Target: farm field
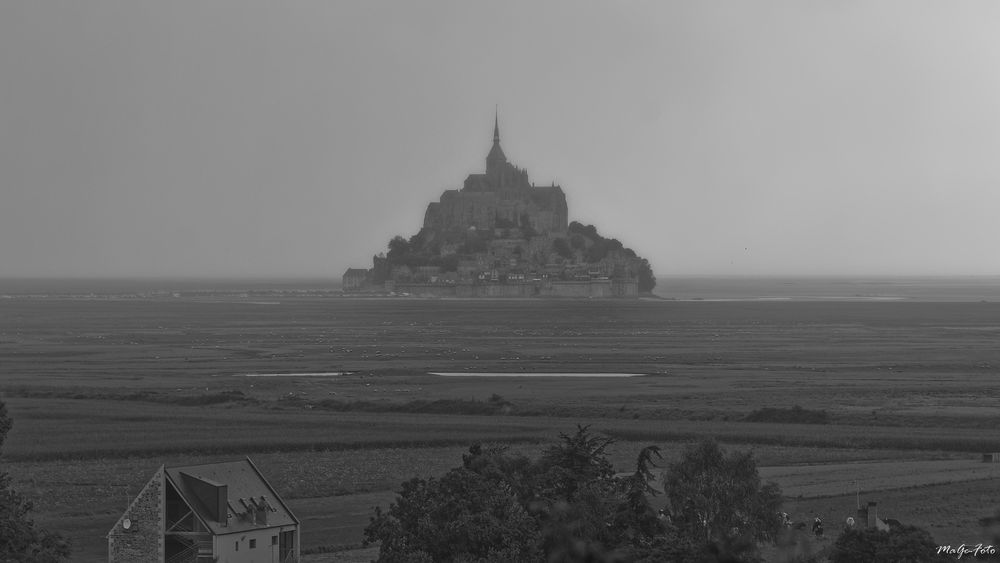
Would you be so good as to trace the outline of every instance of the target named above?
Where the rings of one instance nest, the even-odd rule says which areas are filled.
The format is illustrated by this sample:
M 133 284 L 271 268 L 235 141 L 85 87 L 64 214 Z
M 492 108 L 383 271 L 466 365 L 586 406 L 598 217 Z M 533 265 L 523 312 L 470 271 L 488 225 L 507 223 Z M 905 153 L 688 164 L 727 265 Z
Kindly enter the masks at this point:
M 982 452 L 1000 452 L 1000 304 L 972 302 L 682 301 L 477 301 L 398 299 L 340 299 L 309 294 L 272 297 L 199 295 L 192 297 L 0 299 L 0 392 L 14 421 L 0 460 L 19 488 L 36 503 L 36 521 L 73 539 L 76 561 L 104 560 L 105 532 L 157 467 L 251 456 L 304 522 L 303 545 L 307 551 L 358 546 L 372 506 L 387 504 L 403 479 L 435 476 L 461 463 L 461 455 L 473 442 L 500 442 L 534 456 L 558 435 L 584 423 L 618 441 L 610 452 L 617 470 L 628 471 L 636 453 L 648 443 L 663 446 L 666 465 L 693 439 L 716 436 L 727 447 L 754 449 L 765 477 L 781 484 L 789 513 L 800 522 L 821 513 L 831 532 L 855 508 L 857 480 L 863 501 L 877 500 L 882 514 L 927 528 L 942 543 L 989 541 L 977 522 L 1000 508 L 1000 464 L 981 463 Z M 793 407 L 827 411 L 827 425 L 744 421 L 756 409 Z M 437 377 L 434 372 L 627 372 L 647 375 L 625 378 L 493 377 Z M 251 377 L 247 374 L 328 373 L 332 376 Z

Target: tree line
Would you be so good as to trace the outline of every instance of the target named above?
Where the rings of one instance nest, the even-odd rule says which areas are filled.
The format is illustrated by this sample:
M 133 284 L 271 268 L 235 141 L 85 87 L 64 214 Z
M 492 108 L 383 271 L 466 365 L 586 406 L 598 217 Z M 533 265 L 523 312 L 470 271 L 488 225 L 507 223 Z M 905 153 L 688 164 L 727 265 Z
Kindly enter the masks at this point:
M 947 561 L 927 531 L 910 525 L 889 531 L 859 528 L 843 530 L 833 542 L 820 549 L 803 538 L 811 532 L 788 527 L 781 510 L 782 498 L 778 484 L 762 482 L 752 452 L 725 451 L 712 439 L 686 446 L 679 461 L 669 464 L 658 484 L 653 472 L 662 457 L 658 446 L 642 448 L 632 473 L 616 475 L 605 451 L 613 442 L 579 425 L 574 433 L 563 434 L 535 460 L 509 451 L 506 447 L 474 444 L 463 457 L 462 464 L 439 477 L 404 481 L 396 499 L 386 510 L 376 507 L 365 532 L 365 545 L 379 544 L 378 563 L 429 562 L 602 563 L 651 562 L 708 563 L 763 562 L 762 547 L 773 544 L 769 556 L 786 562 L 815 563 L 826 560 L 835 563 L 875 562 L 900 563 Z M 649 499 L 665 494 L 665 508 L 656 511 Z
M 637 457 L 634 473 L 617 476 L 605 452 L 612 440 L 595 435 L 585 426 L 563 435 L 536 460 L 512 452 L 501 446 L 472 445 L 459 466 L 439 478 L 415 478 L 402 484 L 397 500 L 385 510 L 377 507 L 365 532 L 366 543 L 380 545 L 379 562 L 544 562 L 757 561 L 761 543 L 775 540 L 782 528 L 780 490 L 775 483 L 761 483 L 753 456 L 744 452 L 725 453 L 714 440 L 688 446 L 681 461 L 669 465 L 664 484 L 668 507 L 660 512 L 652 507 L 650 497 L 661 493 L 653 486 L 656 463 L 662 458 L 658 446 L 645 447 Z

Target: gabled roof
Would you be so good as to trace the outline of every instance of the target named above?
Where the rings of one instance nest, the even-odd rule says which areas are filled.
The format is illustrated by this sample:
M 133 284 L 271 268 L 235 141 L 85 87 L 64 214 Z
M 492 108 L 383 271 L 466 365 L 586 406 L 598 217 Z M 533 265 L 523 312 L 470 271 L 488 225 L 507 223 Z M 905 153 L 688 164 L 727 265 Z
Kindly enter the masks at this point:
M 213 534 L 219 535 L 280 526 L 297 525 L 299 522 L 252 462 L 248 458 L 238 461 L 187 466 L 168 467 L 164 469 L 165 477 Z M 262 517 L 253 518 L 253 511 L 266 512 Z M 217 494 L 218 498 L 211 496 Z

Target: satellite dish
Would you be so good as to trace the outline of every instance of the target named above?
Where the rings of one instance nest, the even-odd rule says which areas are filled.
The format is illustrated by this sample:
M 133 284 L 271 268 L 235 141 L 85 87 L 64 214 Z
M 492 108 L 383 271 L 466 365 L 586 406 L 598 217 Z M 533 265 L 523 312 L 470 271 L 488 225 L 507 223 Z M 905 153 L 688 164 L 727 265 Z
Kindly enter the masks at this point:
M 847 526 L 853 528 L 855 525 L 855 519 L 852 517 L 847 517 L 846 522 Z
M 122 523 L 122 525 L 123 529 L 128 530 L 131 528 L 132 524 L 131 520 L 129 518 L 125 518 Z

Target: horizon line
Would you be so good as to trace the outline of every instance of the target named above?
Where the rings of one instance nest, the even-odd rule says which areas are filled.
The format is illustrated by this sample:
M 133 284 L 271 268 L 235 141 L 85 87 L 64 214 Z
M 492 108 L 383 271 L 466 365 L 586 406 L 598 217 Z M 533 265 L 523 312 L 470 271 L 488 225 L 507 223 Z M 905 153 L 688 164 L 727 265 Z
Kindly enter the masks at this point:
M 210 274 L 202 275 L 180 274 L 153 275 L 141 274 L 97 275 L 74 274 L 72 275 L 0 275 L 0 281 L 101 281 L 108 280 L 153 281 L 159 280 L 184 281 L 312 281 L 334 280 L 340 281 L 341 275 L 311 274 L 292 275 L 280 274 L 226 274 L 222 275 Z M 656 275 L 654 279 L 703 279 L 708 278 L 739 279 L 794 278 L 802 279 L 861 278 L 1000 278 L 1000 273 L 859 273 L 765 273 L 679 273 Z

